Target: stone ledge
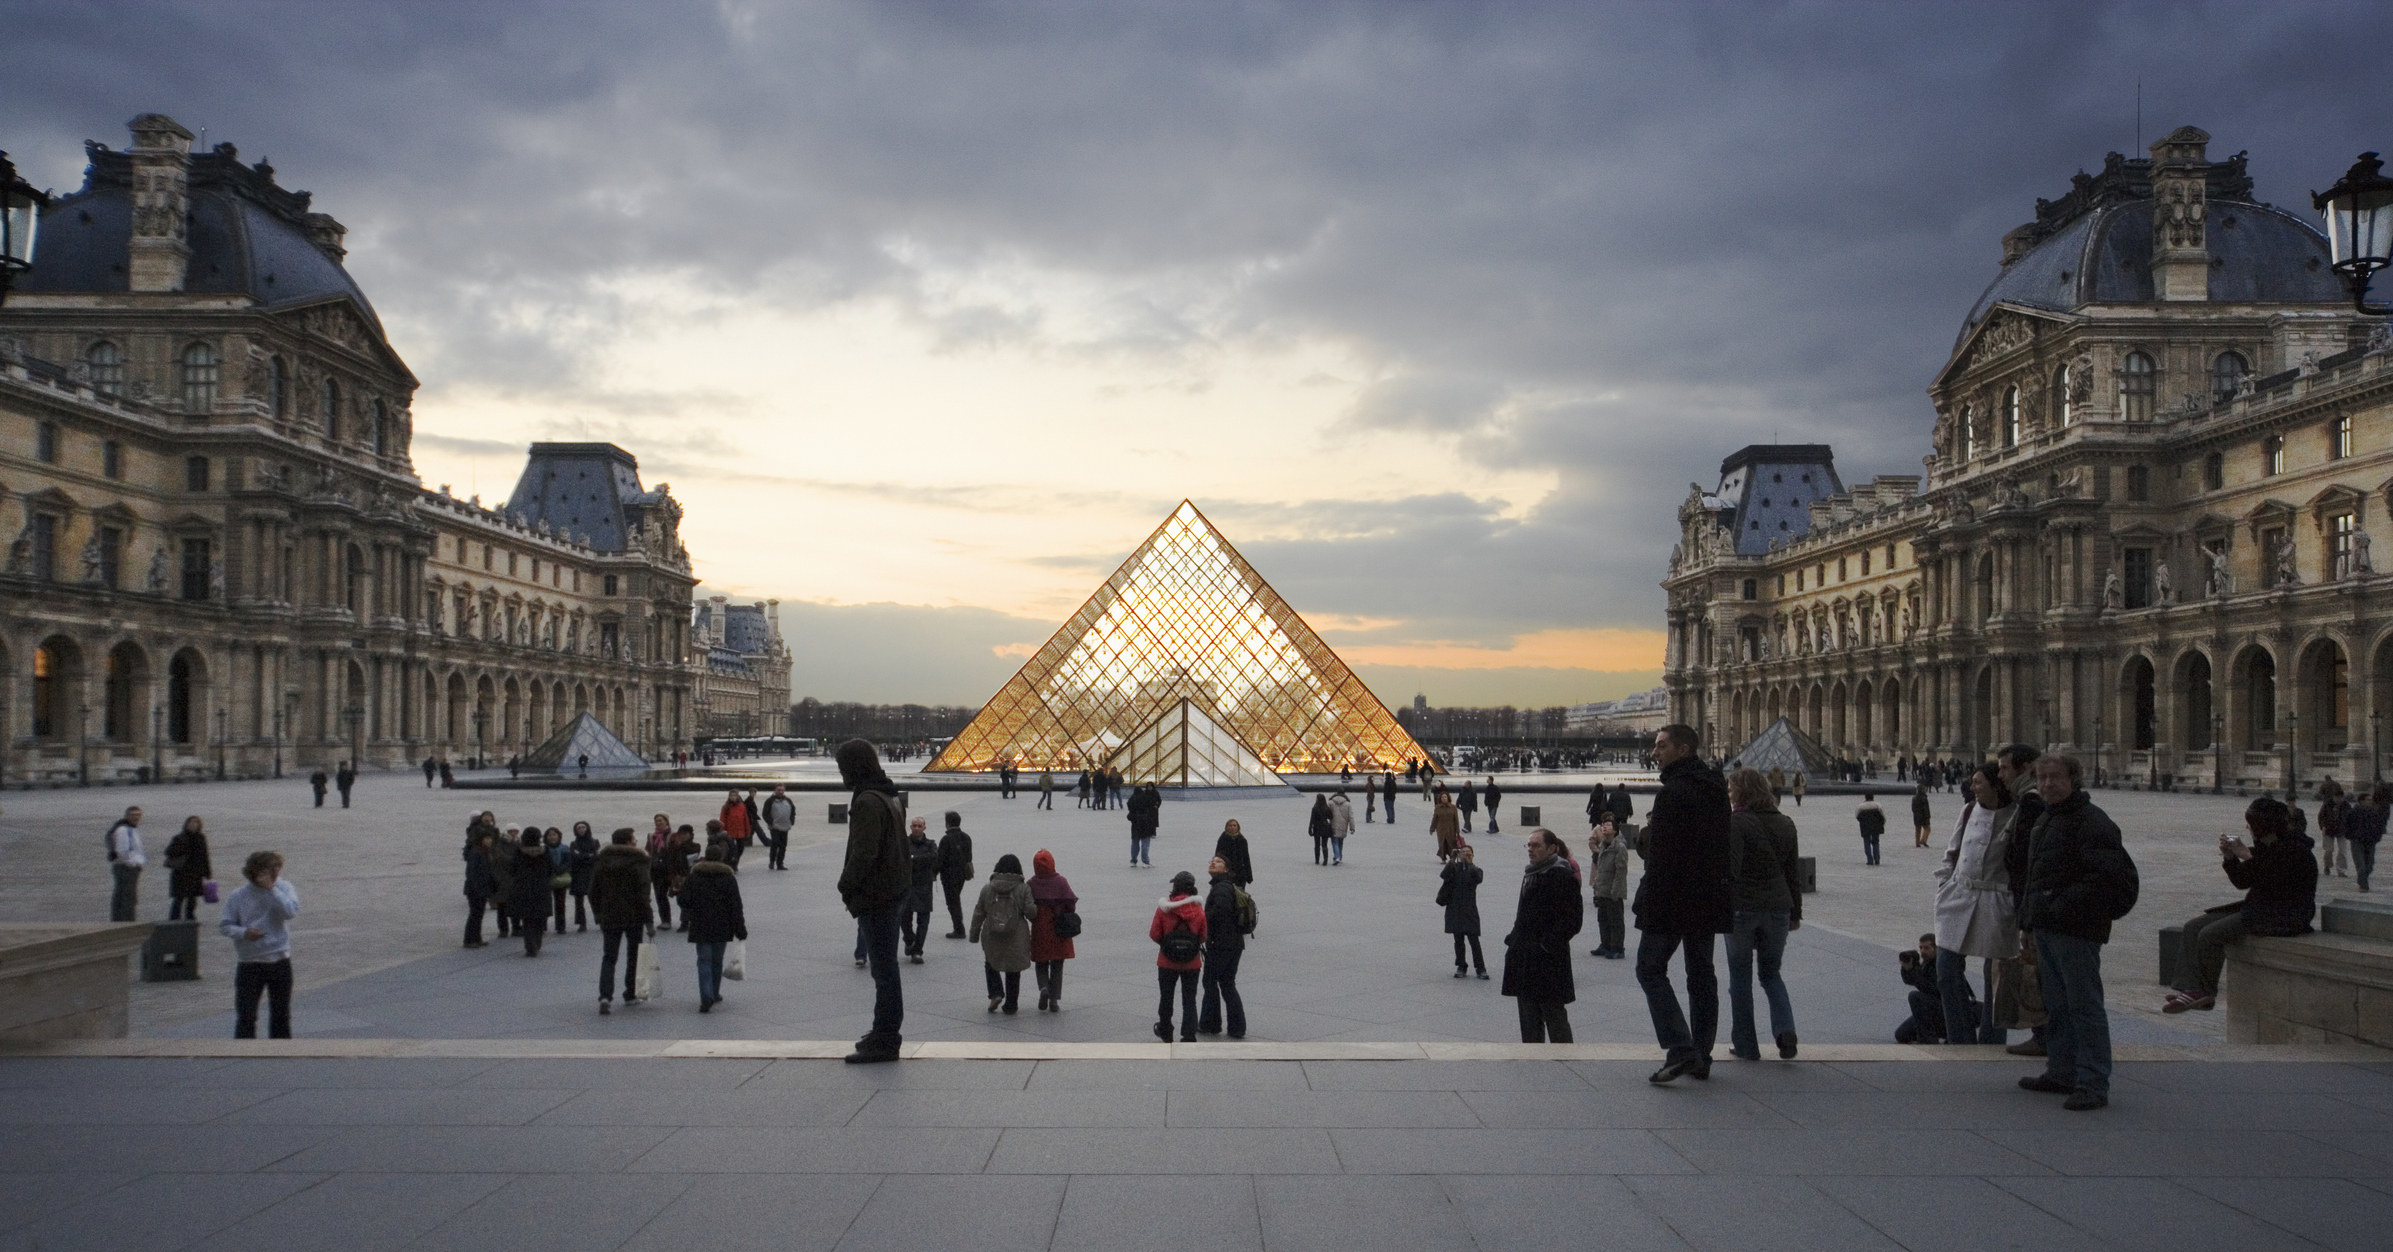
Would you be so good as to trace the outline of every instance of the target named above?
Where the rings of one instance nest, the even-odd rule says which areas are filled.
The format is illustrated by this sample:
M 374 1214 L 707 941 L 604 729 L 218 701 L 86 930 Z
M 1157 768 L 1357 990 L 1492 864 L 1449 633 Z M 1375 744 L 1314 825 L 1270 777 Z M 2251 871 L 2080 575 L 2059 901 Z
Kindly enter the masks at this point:
M 851 1042 L 821 1040 L 328 1039 L 316 1040 L 138 1039 L 0 1041 L 0 1059 L 55 1057 L 149 1058 L 550 1059 L 742 1058 L 747 1059 L 834 1059 L 848 1054 Z M 1659 1063 L 1659 1050 L 1647 1045 L 1611 1044 L 1542 1045 L 1432 1042 L 1340 1043 L 1109 1043 L 924 1041 L 904 1044 L 900 1055 L 906 1059 L 1194 1061 L 1582 1061 Z M 2140 1063 L 2213 1062 L 2332 1063 L 2393 1062 L 2393 1049 L 2362 1044 L 2244 1044 L 2191 1046 L 2125 1045 L 2115 1048 L 2115 1060 Z M 1882 1062 L 2031 1064 L 1995 1046 L 1928 1046 L 1889 1044 L 1806 1044 L 1795 1062 L 1768 1060 L 1759 1064 Z
M 153 929 L 147 924 L 0 923 L 0 1041 L 121 1039 L 129 1033 L 131 962 Z
M 2354 935 L 2322 932 L 2298 936 L 2249 938 L 2229 946 L 2222 995 L 2227 1011 L 2226 1034 L 2231 1043 L 2272 1044 L 2362 1044 L 2393 1048 L 2393 943 Z

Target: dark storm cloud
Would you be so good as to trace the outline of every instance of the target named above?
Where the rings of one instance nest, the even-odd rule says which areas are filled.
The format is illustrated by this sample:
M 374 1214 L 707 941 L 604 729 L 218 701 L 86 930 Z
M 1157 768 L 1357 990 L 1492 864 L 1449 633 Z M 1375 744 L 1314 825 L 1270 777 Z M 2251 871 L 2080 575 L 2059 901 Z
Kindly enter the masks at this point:
M 1166 358 L 1230 341 L 1349 343 L 1385 369 L 1348 413 L 1344 459 L 1325 468 L 1316 532 L 1248 547 L 1291 597 L 1313 610 L 1409 616 L 1423 636 L 1486 639 L 1554 625 L 1655 626 L 1675 503 L 1742 442 L 1835 441 L 1847 481 L 1916 470 L 1930 418 L 1922 395 L 1969 303 L 1996 271 L 1998 236 L 2134 136 L 2133 91 L 2143 81 L 2145 142 L 2183 122 L 2211 130 L 2217 155 L 2249 148 L 2262 196 L 2290 206 L 2393 133 L 2376 40 L 2386 11 L 2371 3 L 1399 5 L 1305 1 L 1280 4 L 9 5 L 0 57 L 0 138 L 41 181 L 72 185 L 84 136 L 119 144 L 124 117 L 157 108 L 274 162 L 354 228 L 352 262 L 428 378 L 526 391 L 589 388 L 591 329 L 642 311 L 616 280 L 661 271 L 719 297 L 804 308 L 870 294 L 910 307 L 949 350 L 1015 343 Z M 1061 331 L 1035 307 L 941 295 L 939 273 L 982 266 L 1032 266 L 1115 291 L 1096 330 Z M 1447 457 L 1456 494 L 1388 505 L 1340 505 L 1380 459 Z M 1555 475 L 1555 494 L 1510 517 L 1466 497 L 1481 474 L 1527 467 Z M 612 420 L 682 436 L 641 397 L 615 397 Z

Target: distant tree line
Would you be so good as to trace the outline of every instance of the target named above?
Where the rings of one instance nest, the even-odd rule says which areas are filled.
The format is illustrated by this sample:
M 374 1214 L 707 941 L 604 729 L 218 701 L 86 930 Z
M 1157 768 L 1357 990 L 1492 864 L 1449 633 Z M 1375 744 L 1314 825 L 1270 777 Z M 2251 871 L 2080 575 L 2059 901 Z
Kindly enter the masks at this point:
M 954 736 L 978 713 L 978 708 L 911 704 L 869 704 L 854 702 L 824 702 L 810 696 L 795 702 L 790 709 L 790 734 L 799 737 L 841 739 L 854 737 L 901 742 Z
M 1559 737 L 1567 734 L 1568 714 L 1567 706 L 1551 706 L 1540 709 L 1522 709 L 1509 705 L 1497 707 L 1401 707 L 1395 711 L 1399 723 L 1418 740 L 1452 742 L 1496 741 Z

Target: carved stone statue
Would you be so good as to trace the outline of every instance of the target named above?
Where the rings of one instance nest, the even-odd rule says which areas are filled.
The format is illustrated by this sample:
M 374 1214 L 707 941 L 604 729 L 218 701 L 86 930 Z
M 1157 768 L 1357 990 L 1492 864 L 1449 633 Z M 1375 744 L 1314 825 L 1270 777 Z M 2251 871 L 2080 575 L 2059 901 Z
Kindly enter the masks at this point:
M 2314 376 L 2320 372 L 2319 357 L 2317 351 L 2305 351 L 2301 356 L 2298 363 L 2298 375 L 2306 378 Z
M 98 586 L 103 582 L 105 561 L 103 546 L 98 536 L 94 535 L 85 545 L 81 554 L 82 580 L 85 585 Z
M 2288 534 L 2279 538 L 2274 554 L 2275 584 L 2279 587 L 2293 587 L 2301 585 L 2297 565 L 2295 544 Z
M 22 575 L 30 572 L 33 544 L 31 523 L 28 524 L 10 544 L 7 567 L 9 573 Z
M 2221 598 L 2234 594 L 2234 583 L 2227 550 L 2224 546 L 2204 549 L 2209 568 L 2206 591 L 2209 598 Z
M 1816 652 L 1825 653 L 1833 650 L 1833 638 L 1828 624 L 1823 620 L 1818 623 L 1817 630 L 1817 641 Z
M 1670 553 L 1668 569 L 1673 576 L 1680 571 L 1684 558 L 1683 545 L 1674 543 Z
M 146 590 L 153 595 L 165 595 L 168 589 L 169 571 L 169 557 L 166 549 L 162 544 L 153 551 L 146 578 Z
M 2353 535 L 2353 544 L 2351 552 L 2351 574 L 2355 577 L 2364 577 L 2374 574 L 2371 554 L 2372 542 L 2366 530 L 2357 530 Z
M 2155 580 L 2156 602 L 2163 606 L 2175 603 L 2175 590 L 2167 562 L 2163 560 L 2156 563 Z
M 2380 323 L 2374 329 L 2365 345 L 2364 354 L 2372 356 L 2393 353 L 2393 323 Z
M 225 599 L 225 568 L 221 557 L 211 561 L 208 577 L 210 598 L 220 602 Z
M 2116 610 L 2124 607 L 2124 587 L 2122 578 L 2117 570 L 2111 570 L 2106 574 L 2103 589 L 2103 602 L 2106 609 Z
M 1900 618 L 1901 632 L 1906 639 L 1910 638 L 1915 635 L 1917 628 L 1916 617 L 1912 601 L 1905 600 L 1902 605 Z

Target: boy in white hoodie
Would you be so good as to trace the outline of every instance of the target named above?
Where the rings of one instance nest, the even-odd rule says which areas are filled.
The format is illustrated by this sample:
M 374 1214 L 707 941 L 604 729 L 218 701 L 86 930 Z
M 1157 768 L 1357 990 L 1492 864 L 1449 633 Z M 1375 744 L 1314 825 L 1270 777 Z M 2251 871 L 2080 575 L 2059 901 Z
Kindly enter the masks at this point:
M 220 931 L 234 942 L 236 955 L 236 1039 L 255 1039 L 260 994 L 270 998 L 270 1038 L 291 1039 L 291 1004 L 293 979 L 289 956 L 288 921 L 300 911 L 295 887 L 279 878 L 285 861 L 277 852 L 259 851 L 249 855 L 242 870 L 247 883 L 227 896 L 222 907 Z

